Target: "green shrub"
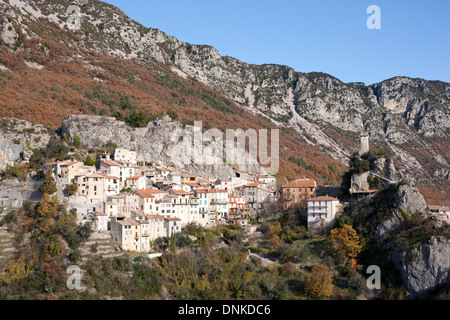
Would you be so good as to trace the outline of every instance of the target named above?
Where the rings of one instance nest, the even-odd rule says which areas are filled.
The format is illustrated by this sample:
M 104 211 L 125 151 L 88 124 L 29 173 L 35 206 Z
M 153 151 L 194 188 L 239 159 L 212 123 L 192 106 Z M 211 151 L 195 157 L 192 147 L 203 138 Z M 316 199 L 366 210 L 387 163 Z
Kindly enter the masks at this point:
M 177 112 L 171 109 L 170 108 L 167 112 L 167 114 L 171 119 L 175 121 L 176 119 L 177 121 L 178 116 Z
M 80 147 L 81 143 L 81 138 L 77 135 L 76 134 L 73 138 L 73 143 L 76 147 Z
M 96 162 L 89 156 L 88 155 L 85 161 L 84 160 L 84 165 L 89 166 L 94 166 Z

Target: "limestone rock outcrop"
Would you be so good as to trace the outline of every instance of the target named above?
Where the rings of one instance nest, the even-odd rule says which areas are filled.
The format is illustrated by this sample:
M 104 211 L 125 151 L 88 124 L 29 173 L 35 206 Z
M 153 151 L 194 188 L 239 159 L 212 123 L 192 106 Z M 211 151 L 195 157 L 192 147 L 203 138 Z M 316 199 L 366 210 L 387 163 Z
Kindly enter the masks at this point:
M 194 136 L 196 132 L 193 126 L 185 125 L 172 120 L 167 116 L 160 117 L 145 128 L 133 128 L 128 126 L 123 122 L 111 117 L 72 115 L 65 119 L 62 125 L 62 132 L 72 138 L 76 135 L 80 137 L 83 144 L 93 147 L 101 147 L 110 140 L 118 144 L 119 148 L 135 149 L 137 153 L 137 161 L 153 162 L 159 165 L 171 166 L 180 171 L 186 171 L 207 178 L 225 178 L 235 176 L 235 170 L 246 172 L 254 172 L 261 173 L 265 171 L 257 164 L 227 164 L 224 160 L 224 144 L 222 140 L 218 139 L 211 141 L 203 141 L 202 145 L 203 151 L 199 153 L 194 147 Z M 205 152 L 206 148 L 212 152 Z M 192 149 L 186 149 L 191 145 Z
M 426 244 L 422 245 L 415 249 L 408 250 L 403 252 L 391 252 L 390 258 L 396 268 L 399 272 L 410 298 L 414 298 L 425 292 L 429 289 L 443 284 L 450 281 L 450 240 L 441 236 L 439 237 L 432 237 Z
M 425 212 L 427 205 L 424 197 L 417 188 L 407 184 L 401 184 L 397 187 L 393 188 L 396 191 L 386 197 L 389 199 L 384 199 L 389 205 L 391 209 L 389 212 L 387 219 L 383 219 L 377 223 L 376 227 L 375 238 L 381 240 L 384 236 L 393 231 L 399 226 L 404 216 L 404 212 L 408 213 Z
M 0 171 L 5 170 L 8 165 L 13 166 L 16 161 L 21 160 L 27 161 L 33 153 L 32 149 L 36 148 L 45 147 L 53 135 L 55 134 L 53 130 L 47 127 L 22 120 L 13 118 L 9 119 L 0 119 L 1 123 L 0 134 Z

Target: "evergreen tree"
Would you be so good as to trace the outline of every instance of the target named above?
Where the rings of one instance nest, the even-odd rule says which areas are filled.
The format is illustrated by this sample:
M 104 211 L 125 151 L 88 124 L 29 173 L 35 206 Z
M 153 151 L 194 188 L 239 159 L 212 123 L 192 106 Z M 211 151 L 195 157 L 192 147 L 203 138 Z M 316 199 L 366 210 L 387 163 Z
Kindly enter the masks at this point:
M 89 156 L 88 155 L 85 161 L 84 160 L 84 165 L 89 166 L 94 166 L 95 164 L 95 160 L 94 160 Z

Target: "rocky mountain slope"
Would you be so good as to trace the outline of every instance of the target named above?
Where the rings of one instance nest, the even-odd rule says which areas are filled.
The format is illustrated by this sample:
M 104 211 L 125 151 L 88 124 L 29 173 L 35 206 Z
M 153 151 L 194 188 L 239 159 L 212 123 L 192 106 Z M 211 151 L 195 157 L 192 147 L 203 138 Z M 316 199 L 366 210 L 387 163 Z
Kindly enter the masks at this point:
M 231 100 L 242 110 L 251 113 L 275 127 L 282 128 L 294 138 L 318 150 L 323 154 L 344 163 L 357 147 L 360 133 L 369 132 L 372 147 L 385 150 L 393 158 L 400 177 L 410 179 L 426 187 L 428 191 L 446 200 L 450 190 L 450 154 L 448 149 L 450 92 L 450 83 L 398 77 L 368 86 L 361 83 L 345 83 L 329 75 L 321 73 L 300 73 L 286 66 L 274 65 L 251 65 L 231 57 L 223 57 L 213 46 L 188 44 L 157 29 L 147 28 L 130 19 L 117 8 L 99 1 L 89 0 L 79 0 L 72 2 L 81 9 L 81 29 L 74 32 L 68 31 L 66 23 L 70 15 L 66 13 L 67 5 L 65 1 L 54 0 L 50 1 L 0 0 L 0 9 L 2 13 L 0 39 L 12 50 L 20 50 L 24 39 L 49 37 L 56 42 L 80 55 L 90 69 L 91 78 L 101 82 L 105 80 L 108 70 L 86 59 L 87 51 L 145 64 L 150 62 L 161 64 L 184 80 L 196 79 Z M 128 81 L 137 83 L 142 79 L 140 74 L 127 74 Z M 28 60 L 28 68 L 42 68 L 41 61 Z M 217 109 L 225 113 L 229 112 L 227 104 Z M 9 69 L 4 63 L 2 69 Z
M 435 219 L 433 215 L 426 214 L 427 204 L 422 194 L 414 187 L 409 184 L 402 183 L 390 186 L 373 197 L 361 201 L 351 206 L 346 214 L 351 218 L 359 234 L 363 236 L 364 249 L 361 256 L 361 263 L 368 265 L 378 265 L 381 269 L 382 279 L 384 287 L 402 287 L 408 298 L 417 298 L 426 295 L 430 289 L 447 284 L 450 280 L 450 228 L 448 224 Z

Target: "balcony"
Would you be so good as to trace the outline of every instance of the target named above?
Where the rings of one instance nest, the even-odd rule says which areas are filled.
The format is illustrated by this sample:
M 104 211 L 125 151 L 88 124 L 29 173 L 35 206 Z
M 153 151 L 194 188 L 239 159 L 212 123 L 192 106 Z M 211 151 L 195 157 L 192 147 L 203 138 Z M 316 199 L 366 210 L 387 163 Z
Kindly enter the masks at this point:
M 211 200 L 211 205 L 226 205 L 228 203 L 228 199 L 215 199 Z

